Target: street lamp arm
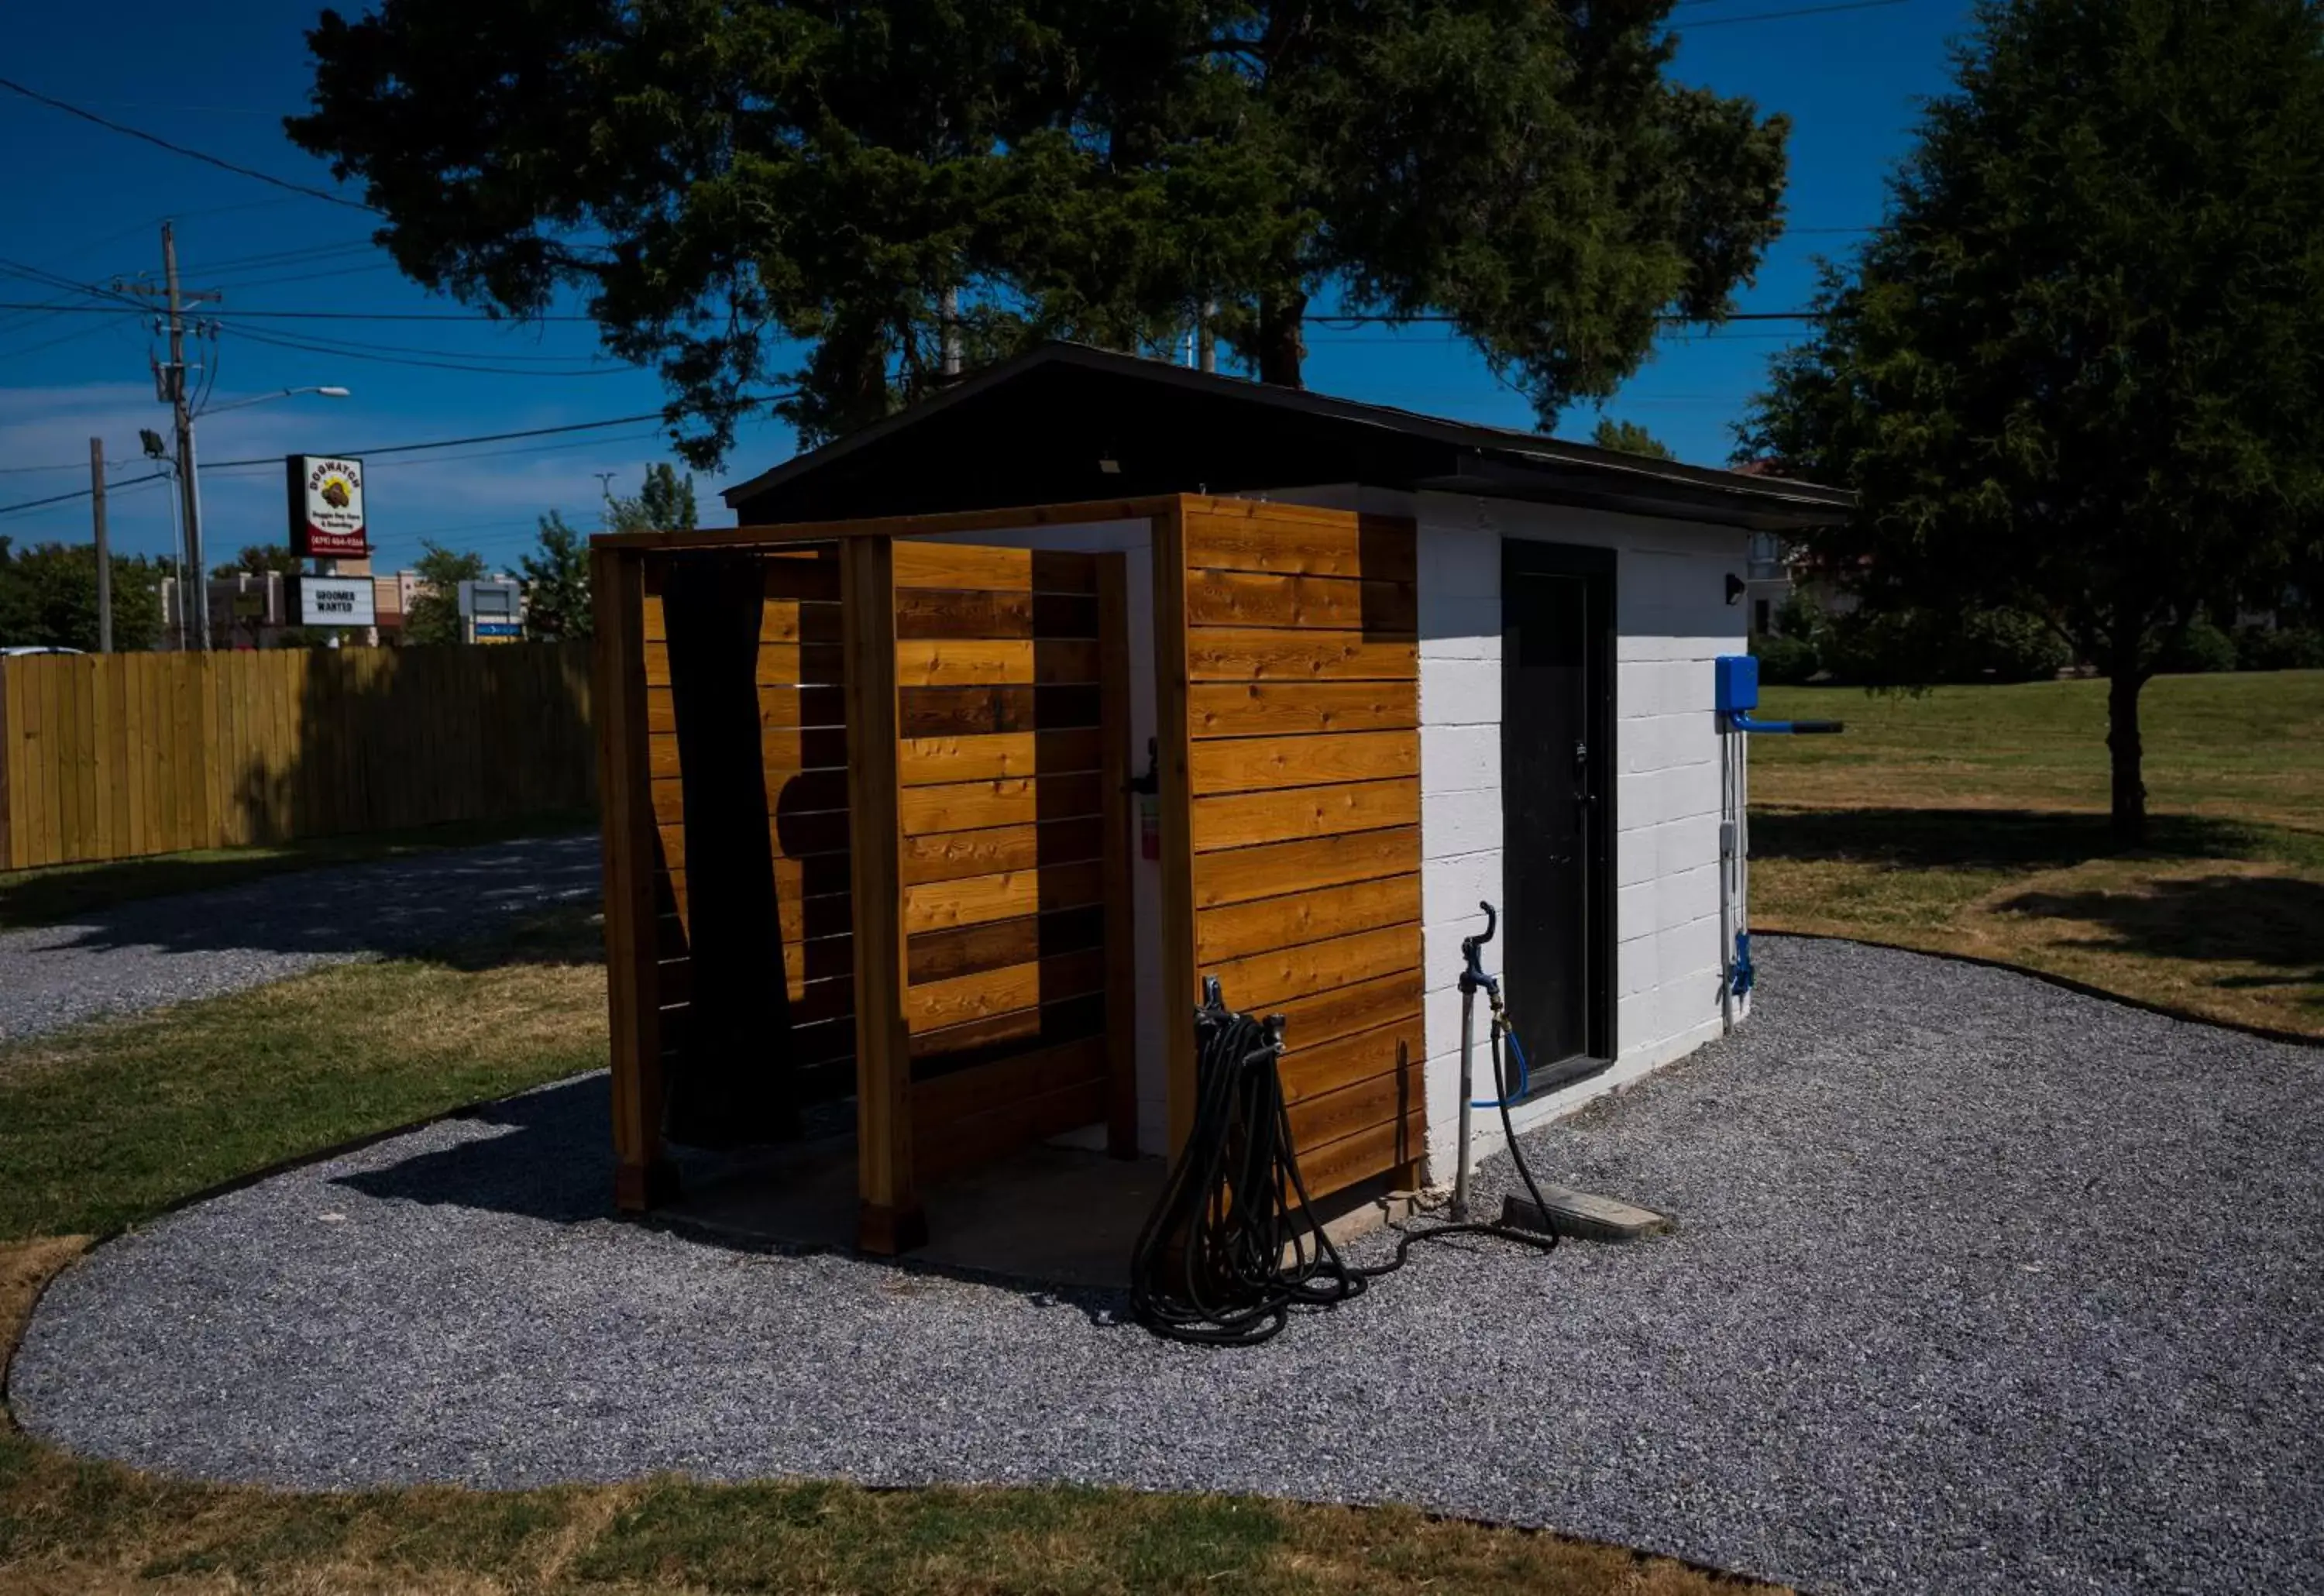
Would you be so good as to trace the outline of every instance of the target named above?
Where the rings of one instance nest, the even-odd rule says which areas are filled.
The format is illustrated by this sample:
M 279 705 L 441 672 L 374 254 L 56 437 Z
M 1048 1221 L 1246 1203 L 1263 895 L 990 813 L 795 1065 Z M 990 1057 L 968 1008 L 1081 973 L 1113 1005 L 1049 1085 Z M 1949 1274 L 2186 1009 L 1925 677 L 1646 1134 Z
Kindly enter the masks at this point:
M 312 394 L 333 398 L 349 398 L 351 391 L 343 385 L 310 385 L 290 388 L 207 408 L 198 413 L 202 415 L 209 415 L 292 396 Z

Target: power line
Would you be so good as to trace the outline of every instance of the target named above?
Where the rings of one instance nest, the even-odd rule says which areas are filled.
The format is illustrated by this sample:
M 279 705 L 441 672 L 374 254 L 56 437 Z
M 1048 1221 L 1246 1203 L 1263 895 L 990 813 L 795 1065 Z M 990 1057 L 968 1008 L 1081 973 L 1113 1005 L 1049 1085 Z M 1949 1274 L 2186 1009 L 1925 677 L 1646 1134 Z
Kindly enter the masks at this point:
M 11 79 L 0 77 L 0 88 L 80 119 L 193 160 L 292 192 L 336 205 L 379 215 L 372 206 L 317 188 L 287 180 L 176 143 L 115 121 L 72 104 L 39 92 Z
M 556 313 L 522 317 L 497 317 L 441 312 L 371 312 L 310 310 L 257 310 L 212 307 L 204 314 L 223 318 L 390 322 L 447 322 L 471 325 L 522 325 L 543 322 L 593 323 L 597 319 L 589 315 Z M 26 303 L 0 301 L 0 310 L 55 308 L 67 312 L 94 313 L 114 309 L 106 305 L 83 305 L 59 307 Z
M 383 353 L 371 353 L 356 348 L 283 338 L 244 328 L 232 328 L 235 336 L 263 345 L 301 352 L 324 354 L 341 358 L 401 366 L 451 371 L 464 374 L 567 378 L 604 374 L 621 374 L 647 368 L 631 364 L 576 365 L 567 369 L 524 368 L 483 364 L 465 358 L 436 359 Z
M 0 516 L 27 510 L 90 497 L 93 490 L 84 487 L 78 491 L 0 507 Z M 168 478 L 169 473 L 154 473 L 142 477 L 133 478 L 122 483 L 106 484 L 108 493 Z
M 1833 4 L 1738 16 L 1720 16 L 1686 24 L 1685 32 L 1695 32 L 1705 28 L 1775 21 L 1798 17 L 1884 7 L 1904 4 L 1905 0 L 1846 0 L 1841 4 Z

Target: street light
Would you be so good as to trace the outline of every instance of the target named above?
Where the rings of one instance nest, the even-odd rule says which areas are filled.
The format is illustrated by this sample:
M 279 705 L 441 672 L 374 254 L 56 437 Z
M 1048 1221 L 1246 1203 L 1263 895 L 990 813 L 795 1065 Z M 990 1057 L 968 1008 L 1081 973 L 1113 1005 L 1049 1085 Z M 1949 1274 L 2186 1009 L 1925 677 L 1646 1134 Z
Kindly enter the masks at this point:
M 207 584 L 200 543 L 200 503 L 193 428 L 194 415 L 182 411 L 182 459 L 177 464 L 187 492 L 185 539 L 187 560 L 199 601 L 195 609 L 198 649 L 208 652 L 211 643 Z M 351 390 L 339 385 L 314 385 L 286 389 L 205 409 L 205 415 L 302 394 L 312 394 L 337 399 L 348 397 Z
M 312 394 L 337 399 L 349 398 L 352 390 L 340 385 L 310 385 L 285 389 L 223 404 L 207 407 L 198 414 L 208 415 L 291 396 Z

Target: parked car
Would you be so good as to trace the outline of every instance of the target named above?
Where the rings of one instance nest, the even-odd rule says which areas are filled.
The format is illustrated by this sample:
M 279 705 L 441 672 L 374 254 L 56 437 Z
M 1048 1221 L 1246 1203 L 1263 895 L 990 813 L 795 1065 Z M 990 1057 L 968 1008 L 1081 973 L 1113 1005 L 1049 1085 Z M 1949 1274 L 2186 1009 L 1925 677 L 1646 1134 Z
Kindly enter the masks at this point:
M 0 647 L 0 658 L 43 655 L 82 655 L 86 650 L 68 647 L 46 645 L 13 645 Z

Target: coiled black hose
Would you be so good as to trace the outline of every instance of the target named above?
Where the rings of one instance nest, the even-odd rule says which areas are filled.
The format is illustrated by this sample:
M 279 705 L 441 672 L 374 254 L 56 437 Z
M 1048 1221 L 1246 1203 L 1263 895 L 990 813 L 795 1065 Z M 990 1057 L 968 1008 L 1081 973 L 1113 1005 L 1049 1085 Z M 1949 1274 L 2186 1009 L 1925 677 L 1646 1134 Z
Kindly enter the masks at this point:
M 1279 1015 L 1262 1019 L 1227 1009 L 1215 979 L 1205 983 L 1205 1002 L 1196 1010 L 1196 1111 L 1187 1140 L 1137 1242 L 1131 1266 L 1131 1307 L 1137 1321 L 1165 1338 L 1202 1345 L 1247 1347 L 1279 1334 L 1296 1305 L 1328 1306 L 1360 1296 L 1373 1280 L 1402 1267 L 1414 1242 L 1459 1234 L 1493 1235 L 1549 1251 L 1558 1238 L 1492 1223 L 1452 1222 L 1404 1230 L 1392 1261 L 1369 1268 L 1348 1266 L 1315 1221 L 1297 1163 L 1277 1067 L 1284 1022 Z M 1510 1123 L 1499 1047 L 1493 1048 L 1498 1096 L 1512 1156 L 1529 1192 L 1541 1202 Z

